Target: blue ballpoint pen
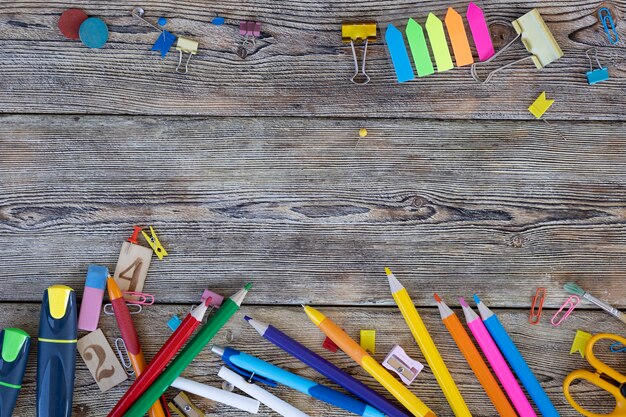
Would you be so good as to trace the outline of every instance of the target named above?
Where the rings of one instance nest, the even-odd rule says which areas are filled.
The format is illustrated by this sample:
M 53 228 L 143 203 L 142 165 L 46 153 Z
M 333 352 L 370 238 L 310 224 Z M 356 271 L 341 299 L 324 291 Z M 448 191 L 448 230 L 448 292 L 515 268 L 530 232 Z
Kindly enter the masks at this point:
M 278 383 L 289 387 L 317 399 L 338 407 L 355 414 L 365 417 L 384 417 L 384 414 L 372 407 L 354 398 L 308 379 L 284 370 L 276 366 L 255 357 L 231 348 L 225 348 L 214 345 L 211 349 L 215 354 L 219 355 L 226 364 L 237 372 L 247 377 L 254 375 L 269 379 Z

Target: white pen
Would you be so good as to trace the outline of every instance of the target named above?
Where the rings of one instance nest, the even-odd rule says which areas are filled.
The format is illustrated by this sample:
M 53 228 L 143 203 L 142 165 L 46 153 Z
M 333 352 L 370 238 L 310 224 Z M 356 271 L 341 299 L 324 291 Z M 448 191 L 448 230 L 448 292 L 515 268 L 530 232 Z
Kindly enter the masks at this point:
M 258 400 L 237 394 L 184 378 L 179 377 L 174 380 L 171 386 L 186 392 L 242 410 L 250 413 L 257 414 L 259 409 L 260 403 Z
M 217 375 L 262 403 L 279 414 L 286 417 L 311 417 L 298 409 L 270 393 L 257 385 L 249 383 L 241 376 L 227 368 L 222 366 Z

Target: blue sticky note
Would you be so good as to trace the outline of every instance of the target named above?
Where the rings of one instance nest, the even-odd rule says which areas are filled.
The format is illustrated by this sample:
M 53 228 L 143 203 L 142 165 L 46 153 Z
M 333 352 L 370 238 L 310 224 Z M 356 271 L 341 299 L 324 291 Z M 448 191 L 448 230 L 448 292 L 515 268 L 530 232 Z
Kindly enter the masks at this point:
M 589 71 L 586 74 L 588 81 L 589 85 L 592 85 L 606 80 L 609 79 L 609 74 L 608 69 L 607 67 L 603 67 L 595 70 Z
M 398 82 L 400 83 L 412 80 L 415 78 L 413 70 L 411 65 L 402 34 L 394 25 L 389 24 L 385 33 L 385 38 L 387 45 L 395 70 Z
M 165 30 L 159 36 L 153 46 L 151 50 L 154 51 L 160 51 L 163 59 L 176 40 L 176 36 Z

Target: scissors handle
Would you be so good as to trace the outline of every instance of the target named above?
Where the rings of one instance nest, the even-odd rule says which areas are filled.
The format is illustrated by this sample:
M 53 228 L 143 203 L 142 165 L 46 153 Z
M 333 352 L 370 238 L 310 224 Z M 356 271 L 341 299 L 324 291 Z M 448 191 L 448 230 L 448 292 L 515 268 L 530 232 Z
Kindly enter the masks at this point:
M 596 371 L 595 373 L 587 370 L 576 370 L 571 373 L 564 379 L 563 386 L 564 394 L 569 403 L 579 412 L 588 417 L 626 417 L 626 376 L 624 376 L 596 358 L 593 352 L 593 348 L 596 342 L 603 339 L 607 339 L 617 341 L 626 344 L 626 339 L 620 336 L 612 334 L 599 334 L 592 337 L 587 344 L 585 351 L 587 360 Z M 573 398 L 570 392 L 570 387 L 574 380 L 584 380 L 609 393 L 614 397 L 616 404 L 614 409 L 611 413 L 605 414 L 594 413 L 580 406 Z M 610 377 L 611 382 L 605 377 Z

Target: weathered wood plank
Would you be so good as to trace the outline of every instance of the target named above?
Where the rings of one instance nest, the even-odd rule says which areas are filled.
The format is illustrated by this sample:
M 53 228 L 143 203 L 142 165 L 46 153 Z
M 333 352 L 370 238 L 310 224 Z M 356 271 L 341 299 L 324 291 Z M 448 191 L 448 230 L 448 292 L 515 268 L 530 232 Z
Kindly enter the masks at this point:
M 560 290 L 563 283 L 573 279 L 598 296 L 620 306 L 625 306 L 623 245 L 626 240 L 626 140 L 623 123 L 556 123 L 552 126 L 566 132 L 585 132 L 585 136 L 569 134 L 567 142 L 557 138 L 551 127 L 539 122 L 433 122 L 291 119 L 225 119 L 94 117 L 6 116 L 0 122 L 0 248 L 0 278 L 0 300 L 37 300 L 51 279 L 81 288 L 88 263 L 102 263 L 113 270 L 122 242 L 131 234 L 133 224 L 153 224 L 170 255 L 165 261 L 154 260 L 145 287 L 163 302 L 193 302 L 204 285 L 229 295 L 246 279 L 252 279 L 258 288 L 249 298 L 253 303 L 392 304 L 382 268 L 392 266 L 421 305 L 432 305 L 431 292 L 465 290 L 483 292 L 492 305 L 528 307 L 532 288 L 545 284 L 552 294 L 547 305 L 558 306 L 564 295 Z M 357 127 L 366 125 L 371 133 L 355 149 Z
M 626 64 L 623 44 L 611 48 L 597 17 L 597 9 L 605 3 L 597 1 L 522 2 L 490 0 L 481 0 L 497 50 L 515 36 L 510 22 L 537 6 L 566 55 L 540 72 L 529 62 L 506 70 L 487 85 L 481 86 L 471 79 L 468 66 L 398 86 L 381 36 L 368 50 L 367 71 L 373 78 L 369 86 L 357 87 L 348 82 L 354 69 L 350 48 L 340 43 L 341 21 L 377 20 L 380 27 L 389 22 L 403 26 L 409 16 L 423 22 L 430 11 L 442 18 L 448 5 L 464 12 L 468 1 L 410 3 L 391 0 L 368 2 L 333 1 L 319 2 L 293 1 L 279 6 L 261 1 L 232 2 L 219 1 L 207 6 L 204 2 L 188 1 L 174 5 L 168 2 L 152 0 L 142 1 L 148 19 L 168 16 L 167 30 L 200 41 L 199 53 L 192 59 L 190 73 L 185 76 L 174 73 L 178 58 L 174 48 L 164 60 L 149 50 L 157 37 L 157 32 L 130 16 L 131 6 L 126 1 L 114 0 L 102 5 L 86 2 L 0 1 L 0 37 L 4 40 L 0 53 L 0 111 L 15 113 L 143 114 L 152 115 L 285 115 L 351 117 L 396 117 L 458 119 L 532 119 L 526 107 L 544 90 L 557 101 L 546 117 L 550 119 L 584 119 L 623 120 L 623 81 Z M 68 7 L 81 7 L 90 15 L 102 17 L 107 23 L 112 36 L 103 50 L 89 50 L 79 42 L 65 39 L 57 29 L 58 16 Z M 602 63 L 617 58 L 610 66 L 611 80 L 589 88 L 584 73 L 589 70 L 584 51 L 592 46 L 599 46 Z M 246 60 L 236 56 L 239 21 L 255 19 L 262 23 L 262 37 Z M 608 4 L 618 21 L 626 12 L 626 0 L 616 0 Z M 208 23 L 216 13 L 226 18 L 226 25 L 219 28 Z M 507 58 L 521 58 L 526 51 L 519 45 Z M 617 24 L 619 35 L 626 38 L 624 28 Z
M 597 332 L 623 332 L 623 324 L 602 312 L 594 311 L 576 311 L 560 328 L 554 328 L 547 322 L 551 311 L 546 311 L 542 324 L 536 326 L 528 325 L 526 310 L 499 310 L 498 314 L 563 417 L 579 415 L 566 403 L 561 386 L 564 377 L 574 369 L 589 369 L 588 365 L 578 354 L 570 355 L 569 351 L 576 329 Z M 332 354 L 321 347 L 323 336 L 308 320 L 299 307 L 255 307 L 245 306 L 214 339 L 215 344 L 228 345 L 224 337 L 229 330 L 235 339 L 230 345 L 267 360 L 301 375 L 322 382 L 329 382 L 304 365 L 262 339 L 242 321 L 243 313 L 271 323 L 349 372 L 380 392 L 385 392 L 378 384 L 346 356 L 341 353 Z M 365 328 L 377 330 L 376 360 L 382 361 L 393 345 L 397 343 L 404 347 L 411 356 L 425 362 L 396 308 L 322 308 L 324 312 L 358 340 L 358 330 Z M 474 416 L 493 416 L 495 411 L 440 320 L 436 309 L 422 309 L 421 313 L 428 327 Z M 74 413 L 76 417 L 105 416 L 129 385 L 129 381 L 102 394 L 83 362 L 78 358 Z M 170 334 L 165 322 L 174 314 L 186 314 L 188 305 L 168 306 L 155 305 L 146 309 L 142 314 L 134 316 L 146 356 L 150 358 Z M 38 304 L 1 304 L 0 326 L 21 326 L 32 335 L 36 335 L 39 310 Z M 451 412 L 431 372 L 426 368 L 410 388 L 440 416 L 452 416 Z M 222 363 L 206 348 L 184 374 L 188 377 L 217 387 L 221 384 L 216 374 Z M 36 348 L 33 348 L 15 415 L 34 416 L 36 368 Z M 342 416 L 347 414 L 287 389 L 281 388 L 271 390 L 312 416 Z M 197 398 L 197 402 L 211 416 L 241 416 L 240 412 Z M 112 317 L 103 317 L 101 325 L 111 344 L 119 333 Z M 596 400 L 603 398 L 597 390 L 581 385 L 576 387 L 576 391 Z M 262 407 L 260 416 L 275 416 L 267 408 Z M 460 293 L 446 294 L 451 302 Z M 175 395 L 175 390 L 169 390 L 168 397 Z M 616 355 L 607 354 L 607 360 Z

